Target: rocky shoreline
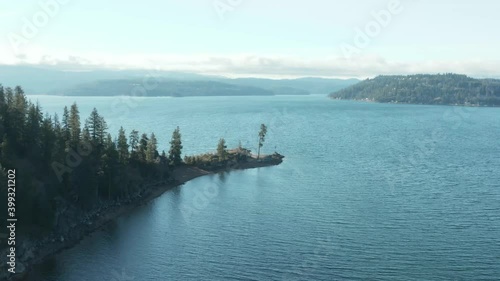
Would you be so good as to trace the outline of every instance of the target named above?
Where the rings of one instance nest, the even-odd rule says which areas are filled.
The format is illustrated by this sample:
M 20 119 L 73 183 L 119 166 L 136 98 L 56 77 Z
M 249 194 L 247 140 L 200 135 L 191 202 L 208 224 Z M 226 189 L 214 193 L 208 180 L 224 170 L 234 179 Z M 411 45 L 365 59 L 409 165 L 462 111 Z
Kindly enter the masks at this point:
M 145 185 L 135 194 L 131 197 L 125 200 L 120 200 L 101 205 L 100 207 L 89 212 L 82 213 L 74 209 L 68 208 L 62 212 L 66 218 L 71 218 L 66 222 L 57 224 L 59 227 L 43 238 L 32 241 L 25 241 L 17 247 L 18 255 L 16 265 L 16 274 L 11 274 L 6 271 L 0 272 L 0 280 L 32 280 L 30 274 L 34 266 L 42 263 L 49 258 L 56 254 L 77 244 L 88 235 L 102 227 L 114 219 L 155 198 L 167 191 L 200 176 L 241 169 L 248 169 L 279 165 L 284 157 L 276 153 L 269 156 L 264 156 L 260 159 L 252 158 L 240 162 L 236 162 L 229 164 L 224 167 L 217 166 L 203 169 L 198 167 L 185 165 L 178 167 L 173 170 L 171 178 L 167 181 L 161 181 Z

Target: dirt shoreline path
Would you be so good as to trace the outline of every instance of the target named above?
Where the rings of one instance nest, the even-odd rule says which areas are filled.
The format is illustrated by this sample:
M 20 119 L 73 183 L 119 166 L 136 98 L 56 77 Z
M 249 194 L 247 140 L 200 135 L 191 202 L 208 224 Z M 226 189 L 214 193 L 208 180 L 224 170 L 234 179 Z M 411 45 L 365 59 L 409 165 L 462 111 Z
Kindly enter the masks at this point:
M 235 168 L 229 168 L 212 171 L 204 170 L 196 167 L 184 166 L 176 168 L 173 172 L 174 181 L 170 183 L 153 186 L 147 193 L 134 199 L 130 204 L 126 204 L 108 209 L 93 221 L 90 224 L 80 225 L 74 228 L 74 239 L 58 240 L 53 241 L 37 249 L 36 254 L 31 258 L 23 262 L 19 267 L 23 272 L 8 276 L 6 280 L 31 280 L 30 274 L 33 268 L 61 251 L 74 247 L 83 239 L 92 233 L 100 229 L 111 221 L 132 210 L 140 206 L 145 204 L 161 195 L 165 192 L 201 176 L 234 170 L 240 170 L 280 165 L 281 159 L 279 161 L 261 162 L 254 160 L 243 163 Z M 4 278 L 0 273 L 0 280 Z

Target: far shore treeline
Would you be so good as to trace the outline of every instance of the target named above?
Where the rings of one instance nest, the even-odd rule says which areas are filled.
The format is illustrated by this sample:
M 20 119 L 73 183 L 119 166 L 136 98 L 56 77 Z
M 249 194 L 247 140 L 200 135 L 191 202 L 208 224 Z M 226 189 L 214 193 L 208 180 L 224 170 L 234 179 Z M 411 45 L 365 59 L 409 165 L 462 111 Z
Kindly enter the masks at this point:
M 17 215 L 22 222 L 20 231 L 27 232 L 35 235 L 37 230 L 48 231 L 56 222 L 58 215 L 70 206 L 82 210 L 88 210 L 106 202 L 132 198 L 150 183 L 173 182 L 172 171 L 179 165 L 189 165 L 220 166 L 230 160 L 224 140 L 215 140 L 214 149 L 218 147 L 217 152 L 206 157 L 193 156 L 181 158 L 182 148 L 181 133 L 178 127 L 173 130 L 169 151 L 159 153 L 157 140 L 154 133 L 147 134 L 134 130 L 127 132 L 120 127 L 116 139 L 108 132 L 106 122 L 95 108 L 86 120 L 81 120 L 77 103 L 65 108 L 62 116 L 43 114 L 41 106 L 29 101 L 21 87 L 5 88 L 0 85 L 0 135 L 1 139 L 0 152 L 0 181 L 7 183 L 5 170 L 15 168 L 17 172 L 16 195 L 16 203 Z M 1 201 L 6 202 L 7 194 L 6 184 L 2 184 L 0 188 Z M 0 219 L 5 221 L 7 213 L 1 212 Z M 248 155 L 249 151 L 240 147 L 239 149 Z
M 354 85 L 330 94 L 331 98 L 337 99 L 360 100 L 387 103 L 425 104 L 438 105 L 490 106 L 500 106 L 500 80 L 496 79 L 475 79 L 465 75 L 453 74 L 440 74 L 436 75 L 422 74 L 417 75 L 398 76 L 379 76 L 373 79 L 368 79 Z

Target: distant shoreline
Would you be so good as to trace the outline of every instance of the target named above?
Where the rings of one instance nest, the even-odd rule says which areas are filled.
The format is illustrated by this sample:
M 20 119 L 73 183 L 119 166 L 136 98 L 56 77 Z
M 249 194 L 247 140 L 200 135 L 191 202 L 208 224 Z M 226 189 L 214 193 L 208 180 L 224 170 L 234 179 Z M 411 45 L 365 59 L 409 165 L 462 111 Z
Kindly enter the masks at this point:
M 431 105 L 443 105 L 477 107 L 500 107 L 500 79 L 476 79 L 464 75 L 449 73 L 444 74 L 391 75 L 387 75 L 378 76 L 372 79 L 367 79 L 359 83 L 332 93 L 329 96 L 334 99 L 340 99 L 374 101 L 384 103 L 420 104 Z
M 100 229 L 111 221 L 132 210 L 151 201 L 166 192 L 187 182 L 202 176 L 220 173 L 221 172 L 228 172 L 232 170 L 242 170 L 265 167 L 275 166 L 281 164 L 283 156 L 279 156 L 282 158 L 273 158 L 267 161 L 258 160 L 255 158 L 250 158 L 250 160 L 239 162 L 232 166 L 211 170 L 206 170 L 193 166 L 183 165 L 178 167 L 173 170 L 173 180 L 169 182 L 151 184 L 145 193 L 141 194 L 134 198 L 127 204 L 109 207 L 109 208 L 100 212 L 104 215 L 99 216 L 88 224 L 78 225 L 72 230 L 72 239 L 53 240 L 37 249 L 37 254 L 27 260 L 22 261 L 23 265 L 19 266 L 24 271 L 8 277 L 7 280 L 30 280 L 33 268 L 62 251 L 73 247 L 90 234 Z M 265 154 L 260 156 L 264 158 Z
M 415 105 L 436 106 L 443 106 L 464 107 L 485 108 L 500 108 L 500 105 L 476 105 L 468 104 L 470 105 L 464 104 L 442 104 L 420 103 L 416 103 L 394 102 L 384 102 L 372 100 L 360 99 L 350 99 L 334 98 L 330 98 L 330 99 L 338 101 L 347 101 L 364 103 L 385 104 L 406 105 Z
M 138 96 L 129 94 L 129 95 L 124 94 L 110 95 L 75 95 L 53 94 L 37 94 L 39 93 L 34 94 L 28 93 L 27 96 L 39 96 L 62 97 L 92 97 L 92 98 L 96 97 L 100 98 L 100 97 L 104 98 L 121 97 L 144 98 L 180 98 L 203 97 L 262 97 L 299 96 L 323 96 L 323 94 L 309 94 L 311 93 L 303 94 L 280 94 L 258 95 L 245 94 L 237 95 L 178 95 L 156 95 Z M 329 94 L 324 94 L 325 97 Z

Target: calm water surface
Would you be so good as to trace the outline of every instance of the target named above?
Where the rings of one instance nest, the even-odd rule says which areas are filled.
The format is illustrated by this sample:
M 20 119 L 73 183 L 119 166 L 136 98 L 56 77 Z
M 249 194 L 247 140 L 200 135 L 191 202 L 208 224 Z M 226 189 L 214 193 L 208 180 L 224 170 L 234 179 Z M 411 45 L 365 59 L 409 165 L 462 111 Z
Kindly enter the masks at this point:
M 224 137 L 230 146 L 243 145 L 256 150 L 258 126 L 263 122 L 270 126 L 263 153 L 278 151 L 286 156 L 284 164 L 275 167 L 233 172 L 199 178 L 173 190 L 117 219 L 73 248 L 63 252 L 38 269 L 36 280 L 48 281 L 111 280 L 372 280 L 500 280 L 500 109 L 378 104 L 334 101 L 318 97 L 151 98 L 125 104 L 118 98 L 31 96 L 47 111 L 62 113 L 62 107 L 77 101 L 84 120 L 95 106 L 105 117 L 114 136 L 121 124 L 128 132 L 135 128 L 142 132 L 155 132 L 161 149 L 168 151 L 168 142 L 175 126 L 180 126 L 186 154 L 192 154 L 215 150 L 219 138 Z

